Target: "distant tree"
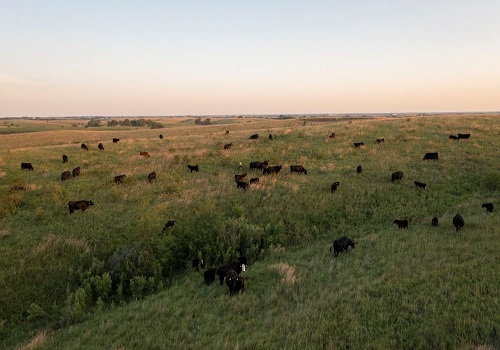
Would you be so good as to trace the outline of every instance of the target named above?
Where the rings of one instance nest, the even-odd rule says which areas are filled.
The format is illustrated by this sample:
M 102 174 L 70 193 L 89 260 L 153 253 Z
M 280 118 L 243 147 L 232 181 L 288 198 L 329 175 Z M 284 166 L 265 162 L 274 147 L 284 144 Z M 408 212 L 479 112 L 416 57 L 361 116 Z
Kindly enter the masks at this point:
M 92 119 L 88 121 L 87 126 L 88 127 L 100 127 L 101 125 L 101 123 L 99 119 Z
M 108 127 L 118 126 L 119 125 L 118 121 L 114 120 L 110 120 L 112 121 L 108 121 L 107 124 Z

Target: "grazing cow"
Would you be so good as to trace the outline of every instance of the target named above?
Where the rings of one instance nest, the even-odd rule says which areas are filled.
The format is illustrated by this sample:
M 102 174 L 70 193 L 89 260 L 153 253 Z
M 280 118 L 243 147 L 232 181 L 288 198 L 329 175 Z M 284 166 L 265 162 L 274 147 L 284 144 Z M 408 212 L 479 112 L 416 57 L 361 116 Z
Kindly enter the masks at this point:
M 458 139 L 469 139 L 470 137 L 470 133 L 458 133 Z
M 423 160 L 436 160 L 437 162 L 438 158 L 438 152 L 429 152 L 425 154 Z
M 100 150 L 104 150 L 104 147 L 102 143 L 99 143 L 98 146 L 99 151 Z
M 124 174 L 120 175 L 114 177 L 114 182 L 118 184 L 121 183 L 122 183 L 122 182 L 126 176 L 127 175 Z
M 348 251 L 348 247 L 350 246 L 354 249 L 355 248 L 355 244 L 354 240 L 344 236 L 340 238 L 335 240 L 330 248 L 330 252 L 331 252 L 333 248 L 334 254 L 335 259 L 337 257 L 339 253 L 341 253 L 345 251 L 347 252 Z
M 237 188 L 247 189 L 249 186 L 249 184 L 243 181 L 241 181 L 237 180 L 236 183 L 237 184 Z
M 457 232 L 464 226 L 464 220 L 460 214 L 458 212 L 454 217 L 452 222 L 456 229 L 456 233 Z
M 211 284 L 215 281 L 215 277 L 217 270 L 214 268 L 210 268 L 204 272 L 204 282 L 207 286 Z
M 154 171 L 148 174 L 148 182 L 153 182 L 151 181 L 156 180 L 156 172 Z
M 493 203 L 484 203 L 483 205 L 482 203 L 482 208 L 486 208 L 487 212 L 488 212 L 492 213 L 494 208 Z
M 305 173 L 303 174 L 307 175 L 307 170 L 301 165 L 291 165 L 290 168 L 290 172 L 293 173 Z
M 436 217 L 432 218 L 432 219 L 431 223 L 433 227 L 437 227 L 438 225 L 438 219 L 439 218 Z
M 82 149 L 88 151 L 89 149 L 87 145 L 83 143 L 82 142 L 81 147 Z
M 68 206 L 70 214 L 71 214 L 76 210 L 80 210 L 83 212 L 89 207 L 94 205 L 95 204 L 91 201 L 85 200 L 81 200 L 77 201 L 70 201 L 68 204 Z
M 269 134 L 269 140 L 273 140 L 273 135 L 271 134 Z
M 68 158 L 66 154 L 65 156 L 63 153 L 62 158 L 63 163 L 67 163 L 68 162 Z
M 337 189 L 340 184 L 340 182 L 334 182 L 333 184 L 332 182 L 331 189 L 331 193 L 334 193 Z
M 261 162 L 259 161 L 253 161 L 255 162 L 250 162 L 250 169 L 263 169 L 268 167 L 268 161 Z
M 259 135 L 260 134 L 255 134 L 251 135 L 249 139 L 254 140 L 254 139 L 258 139 Z
M 358 165 L 356 169 L 358 174 L 362 173 L 363 169 L 361 165 Z
M 21 168 L 22 170 L 26 170 L 33 171 L 34 169 L 31 163 L 23 162 L 21 164 Z
M 278 174 L 280 171 L 282 167 L 281 165 L 278 165 L 274 166 L 270 166 L 266 168 L 263 169 L 263 175 L 273 174 Z
M 449 140 L 459 140 L 459 138 L 457 136 L 453 135 L 449 135 Z
M 222 287 L 225 278 L 229 270 L 233 270 L 237 273 L 245 272 L 246 268 L 246 265 L 238 261 L 237 261 L 232 262 L 232 263 L 221 266 L 217 269 L 217 274 L 219 277 L 220 284 Z
M 364 142 L 355 142 L 354 145 L 357 149 L 358 148 L 362 146 L 364 146 Z
M 190 164 L 187 165 L 191 173 L 194 171 L 197 172 L 199 171 L 199 169 L 198 165 L 188 165 Z
M 396 219 L 392 222 L 398 225 L 398 229 L 407 229 L 408 227 L 408 221 L 407 219 L 401 220 Z
M 162 134 L 160 134 L 159 137 L 159 139 L 163 139 L 164 138 Z
M 384 138 L 379 138 L 381 139 L 376 139 L 376 142 L 379 143 L 384 143 L 385 142 Z
M 239 275 L 235 270 L 231 269 L 227 272 L 226 279 L 226 283 L 229 288 L 230 296 L 234 294 L 240 294 L 244 292 L 245 285 L 244 283 L 244 279 L 241 277 Z
M 401 180 L 403 177 L 403 173 L 402 171 L 398 171 L 393 173 L 392 172 L 391 179 L 392 177 L 392 182 L 394 182 L 396 180 Z
M 256 184 L 259 183 L 259 178 L 251 178 L 249 182 L 250 186 L 252 184 Z
M 121 140 L 118 138 L 113 138 L 112 141 L 113 143 L 117 143 Z
M 149 153 L 145 151 L 141 151 L 140 154 L 140 156 L 149 157 L 150 157 L 150 154 Z
M 244 179 L 247 175 L 247 173 L 243 173 L 245 174 L 237 174 L 233 177 L 235 177 L 235 181 L 240 181 Z
M 231 143 L 226 144 L 224 145 L 224 149 L 226 150 L 231 148 L 233 144 Z
M 332 132 L 329 136 L 329 138 L 335 138 L 336 135 L 335 132 Z
M 417 188 L 421 188 L 425 190 L 426 188 L 426 183 L 422 183 L 417 181 L 414 181 L 414 183 Z
M 75 177 L 79 176 L 80 175 L 81 167 L 79 166 L 75 168 L 72 171 L 72 176 Z
M 168 229 L 169 228 L 174 226 L 175 222 L 174 220 L 170 220 L 169 222 L 168 220 L 163 229 L 163 231 L 164 231 Z
M 64 171 L 61 175 L 61 181 L 66 181 L 64 180 L 70 179 L 71 175 L 71 172 L 69 171 Z

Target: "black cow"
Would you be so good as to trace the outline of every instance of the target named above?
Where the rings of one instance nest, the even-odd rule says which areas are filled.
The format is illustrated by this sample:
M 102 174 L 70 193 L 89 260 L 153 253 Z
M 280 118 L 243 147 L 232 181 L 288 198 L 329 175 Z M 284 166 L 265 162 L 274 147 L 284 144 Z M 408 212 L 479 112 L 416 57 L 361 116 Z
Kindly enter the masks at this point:
M 340 184 L 340 182 L 334 182 L 333 184 L 332 182 L 331 189 L 331 193 L 335 192 Z
M 126 176 L 127 175 L 124 174 L 120 175 L 114 177 L 114 182 L 118 184 L 121 183 L 122 183 L 122 182 Z
M 426 183 L 422 183 L 417 181 L 414 181 L 414 183 L 417 188 L 421 188 L 425 190 L 426 188 Z
M 198 165 L 188 165 L 190 164 L 187 165 L 191 173 L 194 171 L 197 172 L 199 171 L 199 169 Z
M 250 162 L 250 169 L 263 169 L 268 167 L 268 161 L 262 161 L 264 162 L 257 161 L 253 161 L 255 162 Z
M 34 169 L 31 163 L 23 162 L 21 164 L 21 168 L 22 170 L 26 170 L 33 171 Z
M 398 229 L 407 229 L 408 227 L 408 221 L 407 219 L 401 220 L 396 219 L 392 222 L 398 225 Z
M 258 139 L 259 135 L 260 134 L 254 134 L 250 136 L 249 139 L 254 140 L 254 139 Z
M 220 285 L 223 285 L 224 279 L 226 276 L 229 270 L 233 270 L 238 274 L 242 272 L 245 272 L 246 268 L 246 265 L 238 261 L 237 261 L 232 262 L 232 263 L 221 266 L 217 269 L 217 274 L 219 277 Z
M 457 232 L 464 226 L 464 220 L 460 214 L 458 212 L 454 217 L 452 222 L 456 229 L 456 233 Z
M 329 136 L 329 138 L 335 138 L 336 136 L 335 132 L 332 132 Z
M 163 139 L 163 135 L 161 133 L 159 136 L 159 139 Z
M 81 169 L 80 166 L 77 167 L 72 170 L 72 176 L 75 177 L 79 176 L 80 174 Z
M 278 174 L 280 171 L 282 167 L 281 165 L 278 165 L 274 166 L 268 166 L 268 167 L 263 169 L 263 175 L 273 174 Z
M 384 138 L 379 138 L 381 139 L 376 139 L 376 142 L 379 143 L 384 143 L 385 142 Z
M 231 148 L 233 144 L 231 143 L 227 143 L 229 144 L 225 144 L 224 147 L 225 151 L 227 149 L 230 149 Z
M 457 136 L 453 135 L 449 135 L 449 140 L 459 140 L 459 138 Z
M 61 181 L 66 181 L 64 180 L 70 179 L 71 175 L 71 172 L 69 171 L 64 171 L 61 175 Z
M 241 181 L 237 180 L 236 183 L 237 184 L 237 188 L 247 189 L 249 186 L 249 184 L 243 181 Z
M 215 277 L 217 270 L 214 268 L 210 268 L 204 272 L 204 282 L 207 286 L 211 284 L 215 281 Z
M 429 152 L 424 155 L 423 160 L 436 160 L 437 162 L 438 158 L 438 152 Z
M 273 135 L 271 134 L 269 134 L 269 140 L 273 140 Z
M 469 139 L 470 137 L 470 133 L 458 133 L 458 139 Z
M 121 140 L 118 138 L 113 138 L 112 141 L 113 143 L 117 143 Z
M 87 200 L 81 200 L 77 201 L 70 201 L 68 204 L 68 206 L 70 214 L 71 214 L 76 210 L 80 210 L 83 212 L 89 207 L 94 205 L 95 204 L 91 201 Z
M 392 177 L 392 182 L 394 182 L 396 180 L 401 180 L 403 177 L 403 173 L 402 171 L 398 171 L 393 173 L 392 172 L 391 179 Z
M 235 181 L 240 181 L 244 179 L 247 175 L 247 173 L 243 173 L 245 174 L 235 174 Z
M 358 174 L 362 173 L 363 169 L 364 168 L 360 165 L 358 165 L 356 169 Z
M 487 212 L 488 212 L 492 213 L 494 208 L 493 203 L 484 203 L 483 205 L 482 203 L 482 208 L 486 208 Z
M 438 225 L 438 219 L 439 218 L 436 217 L 432 218 L 432 219 L 431 223 L 433 227 L 437 227 Z
M 293 173 L 305 173 L 303 174 L 307 175 L 307 170 L 301 165 L 291 165 L 290 168 L 290 172 Z
M 87 145 L 83 143 L 82 142 L 81 147 L 82 149 L 88 151 L 89 149 Z
M 99 151 L 100 150 L 104 150 L 104 147 L 102 143 L 99 143 L 98 146 Z
M 355 141 L 354 146 L 358 148 L 362 146 L 364 146 L 364 142 L 356 142 Z
M 247 257 L 243 256 L 239 256 L 237 259 L 238 262 L 240 262 L 240 264 L 247 266 L 248 266 L 248 261 Z
M 226 283 L 229 288 L 230 296 L 234 294 L 240 294 L 244 292 L 245 284 L 244 285 L 244 280 L 235 270 L 231 269 L 227 272 L 226 279 Z
M 68 158 L 66 154 L 65 156 L 63 153 L 62 158 L 63 163 L 67 163 L 68 162 Z
M 198 269 L 199 267 L 204 268 L 205 268 L 205 263 L 203 259 L 200 260 L 199 258 L 194 258 L 192 261 L 192 268 L 194 269 Z
M 175 222 L 174 220 L 170 220 L 169 222 L 168 220 L 163 229 L 163 231 L 164 231 L 168 229 L 169 228 L 174 226 Z
M 347 252 L 348 251 L 348 247 L 350 246 L 354 249 L 355 248 L 355 244 L 354 240 L 344 236 L 340 238 L 335 240 L 330 248 L 331 252 L 333 248 L 335 258 L 337 257 L 339 253 L 341 253 L 345 251 Z
M 259 183 L 259 178 L 251 178 L 249 182 L 250 186 L 252 184 L 256 184 Z
M 153 182 L 151 181 L 156 180 L 156 172 L 154 171 L 148 174 L 148 182 Z

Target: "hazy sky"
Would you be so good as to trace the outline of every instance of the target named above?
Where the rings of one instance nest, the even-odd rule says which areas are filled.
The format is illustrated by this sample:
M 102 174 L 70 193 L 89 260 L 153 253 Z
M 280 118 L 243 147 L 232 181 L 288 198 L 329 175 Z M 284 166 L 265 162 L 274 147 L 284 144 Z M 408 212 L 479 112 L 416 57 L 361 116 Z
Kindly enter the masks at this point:
M 363 0 L 299 1 L 179 0 L 175 1 L 75 0 L 0 0 L 0 116 L 157 115 L 268 113 L 321 113 L 451 111 L 500 111 L 500 0 Z

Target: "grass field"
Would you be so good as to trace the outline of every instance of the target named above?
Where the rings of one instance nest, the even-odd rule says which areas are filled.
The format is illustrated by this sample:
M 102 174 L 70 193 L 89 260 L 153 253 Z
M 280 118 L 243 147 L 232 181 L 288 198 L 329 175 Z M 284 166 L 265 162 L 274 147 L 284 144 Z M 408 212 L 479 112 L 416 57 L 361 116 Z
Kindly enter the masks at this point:
M 0 197 L 0 344 L 7 349 L 249 349 L 500 349 L 500 220 L 498 214 L 500 190 L 499 116 L 462 115 L 441 117 L 415 117 L 365 120 L 251 119 L 222 119 L 218 125 L 198 126 L 184 118 L 168 120 L 164 129 L 87 127 L 47 123 L 23 125 L 18 132 L 0 136 Z M 227 286 L 203 285 L 203 272 L 190 268 L 193 258 L 203 258 L 210 268 L 235 259 L 240 248 L 251 262 L 244 276 L 246 292 L 229 298 Z M 334 259 L 329 249 L 334 239 L 344 236 L 355 238 L 356 247 Z M 259 171 L 249 169 L 249 162 L 258 160 L 284 166 L 278 175 L 263 176 Z M 244 172 L 261 180 L 247 190 L 236 189 L 233 175 Z M 92 200 L 96 204 L 84 212 L 68 213 L 67 202 L 82 199 Z M 61 182 L 62 172 L 81 165 L 81 176 Z M 457 212 L 465 218 L 465 227 L 457 234 L 451 220 Z M 301 163 L 308 171 L 307 175 L 290 174 L 289 166 Z M 470 131 L 470 140 L 450 141 L 447 135 Z M 398 230 L 393 219 L 409 219 L 409 230 Z M 422 161 L 424 153 L 439 151 L 439 161 Z M 403 180 L 392 183 L 391 172 L 404 171 Z M 32 162 L 35 171 L 21 171 L 20 162 Z M 481 204 L 494 202 L 495 212 L 487 214 Z M 123 184 L 112 183 L 114 175 L 127 174 Z M 175 220 L 175 227 L 165 232 L 161 231 L 167 220 Z M 415 189 L 414 179 L 428 184 L 426 190 Z M 157 181 L 148 184 L 147 173 L 157 171 Z M 186 164 L 199 164 L 200 172 L 190 173 Z M 338 191 L 330 193 L 330 184 L 340 181 Z M 439 227 L 430 226 L 433 216 L 439 217 Z M 80 149 L 83 142 L 91 146 L 88 152 Z M 140 157 L 140 151 L 149 151 L 150 158 Z M 355 148 L 353 142 L 365 142 L 365 147 Z M 364 173 L 356 174 L 356 166 L 363 165 Z M 247 139 L 256 132 L 262 136 L 256 140 Z M 222 150 L 225 143 L 234 143 L 230 150 Z M 66 154 L 70 161 L 63 165 L 61 155 Z M 384 137 L 386 143 L 376 144 L 375 139 Z M 104 143 L 105 151 L 96 149 L 99 142 Z M 333 131 L 337 138 L 327 139 Z

